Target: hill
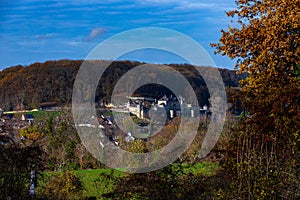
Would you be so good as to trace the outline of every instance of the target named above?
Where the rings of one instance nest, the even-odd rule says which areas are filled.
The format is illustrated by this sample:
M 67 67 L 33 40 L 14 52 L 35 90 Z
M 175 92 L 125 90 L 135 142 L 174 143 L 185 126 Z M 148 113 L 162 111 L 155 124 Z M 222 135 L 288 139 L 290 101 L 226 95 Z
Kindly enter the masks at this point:
M 28 66 L 14 66 L 0 71 L 0 107 L 6 110 L 14 110 L 38 108 L 42 105 L 52 104 L 59 105 L 70 105 L 72 98 L 72 88 L 78 71 L 83 61 L 81 60 L 61 60 L 57 61 L 47 61 L 43 63 L 34 63 Z M 107 68 L 98 84 L 98 88 L 96 92 L 96 102 L 109 101 L 114 86 L 122 75 L 123 75 L 129 70 L 143 63 L 128 61 L 115 61 Z M 203 79 L 191 65 L 183 64 L 171 64 L 171 66 L 185 76 L 196 92 L 198 99 L 200 105 L 208 104 L 209 93 Z M 164 87 L 159 85 L 150 84 L 140 88 L 135 93 L 136 95 L 153 96 L 151 97 L 159 98 L 165 94 L 170 95 L 171 91 Z M 237 75 L 235 71 L 226 69 L 219 69 L 226 86 L 237 87 L 239 80 L 245 78 L 245 75 Z

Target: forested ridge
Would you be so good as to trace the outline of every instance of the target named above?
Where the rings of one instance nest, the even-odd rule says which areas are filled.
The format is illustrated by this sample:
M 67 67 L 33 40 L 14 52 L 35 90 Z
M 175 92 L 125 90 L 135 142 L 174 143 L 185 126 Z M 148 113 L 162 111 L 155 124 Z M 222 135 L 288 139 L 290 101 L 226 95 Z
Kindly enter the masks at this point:
M 51 102 L 61 106 L 70 104 L 72 99 L 72 88 L 78 71 L 83 61 L 81 60 L 61 60 L 57 61 L 47 61 L 43 63 L 34 63 L 28 66 L 24 66 L 20 65 L 11 67 L 0 71 L 0 107 L 5 110 L 31 109 L 38 108 L 44 103 Z M 134 67 L 144 63 L 129 61 L 114 61 L 105 72 L 99 82 L 96 94 L 96 102 L 99 102 L 103 100 L 109 100 L 109 98 L 115 85 L 121 76 Z M 172 64 L 170 66 L 177 70 L 185 76 L 197 93 L 199 102 L 203 105 L 208 103 L 209 94 L 203 79 L 191 65 L 183 64 Z M 245 78 L 245 74 L 237 76 L 236 71 L 225 69 L 219 69 L 226 86 L 230 86 L 237 87 L 239 80 Z M 167 92 L 164 87 L 150 85 L 150 86 L 144 88 L 146 91 L 138 91 L 141 95 L 145 95 L 149 96 L 154 95 L 159 96 Z M 150 90 L 154 94 L 147 94 Z

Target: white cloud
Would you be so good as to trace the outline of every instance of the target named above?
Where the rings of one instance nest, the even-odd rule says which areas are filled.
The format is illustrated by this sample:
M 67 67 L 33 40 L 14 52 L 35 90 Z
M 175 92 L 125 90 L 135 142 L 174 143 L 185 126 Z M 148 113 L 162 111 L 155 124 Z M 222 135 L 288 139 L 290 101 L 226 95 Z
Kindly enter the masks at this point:
M 189 10 L 198 9 L 210 9 L 223 10 L 229 8 L 233 5 L 234 5 L 234 2 L 227 2 L 223 0 L 214 0 L 209 2 L 202 0 L 146 0 L 142 1 L 136 1 L 142 4 L 158 4 L 171 5 L 175 6 L 175 9 Z
M 57 35 L 53 33 L 47 33 L 49 34 L 37 35 L 36 38 L 40 40 L 53 38 L 54 37 Z
M 214 3 L 205 3 L 199 2 L 195 3 L 189 2 L 191 3 L 186 3 L 182 4 L 182 7 L 187 8 L 197 9 L 208 8 L 216 7 L 217 5 Z
M 106 33 L 106 29 L 101 28 L 97 27 L 97 28 L 92 29 L 88 36 L 83 40 L 85 41 L 90 41 L 103 34 Z
M 183 2 L 180 0 L 146 0 L 143 2 L 157 3 L 174 3 Z
M 64 44 L 71 46 L 82 46 L 83 44 L 83 42 L 77 41 L 65 41 Z

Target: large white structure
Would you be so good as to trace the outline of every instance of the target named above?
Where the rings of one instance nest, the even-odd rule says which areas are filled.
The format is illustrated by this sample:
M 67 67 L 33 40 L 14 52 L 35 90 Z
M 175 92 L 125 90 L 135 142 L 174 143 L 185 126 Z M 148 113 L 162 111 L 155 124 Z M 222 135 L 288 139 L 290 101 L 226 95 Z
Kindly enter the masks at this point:
M 161 98 L 162 99 L 157 100 L 152 98 L 142 97 L 127 97 L 128 101 L 127 106 L 127 110 L 131 113 L 142 119 L 146 119 L 149 118 L 149 111 L 151 106 L 152 106 L 154 111 L 160 111 L 163 109 L 166 113 L 168 118 L 171 119 L 177 116 L 184 115 L 189 115 L 192 117 L 196 117 L 199 113 L 200 115 L 207 114 L 209 111 L 208 106 L 204 104 L 203 108 L 197 108 L 191 104 L 186 102 L 185 101 L 180 95 L 178 98 L 172 96 L 168 97 L 166 95 Z
M 127 107 L 129 112 L 135 115 L 140 118 L 148 118 L 148 113 L 149 109 L 154 102 L 155 101 L 153 98 L 139 97 L 127 97 L 128 99 L 128 103 Z

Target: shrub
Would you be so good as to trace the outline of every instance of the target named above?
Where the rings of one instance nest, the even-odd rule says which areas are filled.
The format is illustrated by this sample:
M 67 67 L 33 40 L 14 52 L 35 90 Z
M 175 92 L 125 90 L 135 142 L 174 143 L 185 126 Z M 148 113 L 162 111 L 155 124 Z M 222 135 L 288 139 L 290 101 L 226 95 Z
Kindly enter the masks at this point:
M 45 185 L 43 191 L 41 192 L 46 199 L 79 199 L 82 197 L 82 193 L 84 189 L 82 180 L 74 172 L 70 171 L 64 171 L 63 173 L 55 174 L 48 181 Z

